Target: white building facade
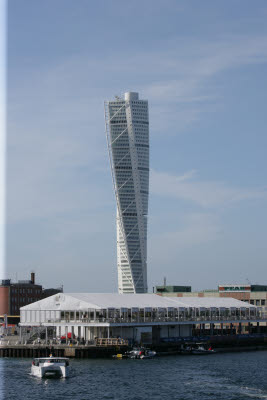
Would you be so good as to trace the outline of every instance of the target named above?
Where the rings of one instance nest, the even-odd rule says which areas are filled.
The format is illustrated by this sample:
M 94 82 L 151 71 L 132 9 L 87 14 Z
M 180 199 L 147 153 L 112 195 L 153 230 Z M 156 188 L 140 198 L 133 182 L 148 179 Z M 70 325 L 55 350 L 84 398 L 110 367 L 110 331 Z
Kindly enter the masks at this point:
M 120 337 L 133 342 L 152 343 L 157 335 L 159 339 L 173 337 L 187 337 L 192 335 L 193 324 L 208 324 L 243 323 L 249 324 L 267 320 L 263 314 L 261 308 L 230 298 L 169 298 L 158 296 L 154 294 L 131 294 L 123 295 L 117 294 L 67 293 L 60 293 L 20 308 L 21 319 L 20 327 L 42 328 L 46 329 L 54 327 L 58 336 L 72 334 L 89 342 L 93 342 L 95 338 L 103 338 Z
M 105 115 L 107 139 L 117 208 L 117 251 L 118 285 L 119 293 L 147 293 L 147 225 L 149 182 L 149 130 L 148 101 L 139 99 L 138 93 L 128 91 L 123 99 L 118 97 L 113 101 L 105 101 Z

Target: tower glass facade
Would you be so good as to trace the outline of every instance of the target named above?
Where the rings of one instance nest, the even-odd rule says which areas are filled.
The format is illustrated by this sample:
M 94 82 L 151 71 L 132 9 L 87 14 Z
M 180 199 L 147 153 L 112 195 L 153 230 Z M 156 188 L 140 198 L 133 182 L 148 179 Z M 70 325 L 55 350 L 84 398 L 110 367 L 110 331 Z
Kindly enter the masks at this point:
M 147 225 L 149 182 L 149 132 L 148 101 L 139 99 L 138 93 L 128 91 L 124 98 L 116 97 L 114 101 L 105 101 L 105 114 L 107 138 L 117 209 L 117 253 L 118 283 L 119 293 L 147 293 Z

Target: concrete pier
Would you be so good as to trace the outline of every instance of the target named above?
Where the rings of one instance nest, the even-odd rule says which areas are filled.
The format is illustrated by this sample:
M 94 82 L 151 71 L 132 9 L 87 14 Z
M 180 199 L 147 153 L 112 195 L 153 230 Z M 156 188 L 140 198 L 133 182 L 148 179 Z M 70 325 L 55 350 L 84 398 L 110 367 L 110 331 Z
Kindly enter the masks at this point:
M 7 357 L 8 358 L 18 357 L 25 358 L 31 358 L 48 357 L 51 353 L 57 357 L 84 358 L 104 358 L 111 357 L 113 354 L 122 353 L 129 350 L 130 348 L 124 345 L 120 346 L 105 346 L 101 347 L 97 346 L 66 346 L 62 345 L 58 346 L 48 346 L 44 345 L 40 346 L 28 345 L 18 345 L 14 346 L 6 346 L 0 347 L 0 357 L 3 358 Z
M 69 345 L 63 344 L 50 346 L 43 344 L 29 344 L 25 345 L 17 344 L 0 346 L 0 357 L 19 357 L 28 358 L 47 357 L 52 353 L 55 357 L 85 358 L 109 358 L 113 355 L 120 353 L 124 353 L 132 348 L 127 344 L 117 344 L 107 343 L 107 339 L 99 340 L 99 345 Z M 192 342 L 201 342 L 211 345 L 217 352 L 226 352 L 262 350 L 267 350 L 267 334 L 246 335 L 225 335 L 203 336 L 188 338 L 180 338 L 182 341 L 160 341 L 156 344 L 151 344 L 147 347 L 156 350 L 158 354 L 179 354 L 181 348 L 181 344 L 186 344 L 186 341 Z

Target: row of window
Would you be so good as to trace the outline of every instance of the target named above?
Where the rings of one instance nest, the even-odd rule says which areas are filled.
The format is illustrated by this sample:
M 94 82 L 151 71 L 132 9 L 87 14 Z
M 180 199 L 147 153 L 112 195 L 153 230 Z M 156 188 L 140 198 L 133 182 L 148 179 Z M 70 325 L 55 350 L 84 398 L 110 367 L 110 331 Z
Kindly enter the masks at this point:
M 260 300 L 250 300 L 250 304 L 258 306 L 265 306 L 266 304 L 266 300 L 264 299 Z
M 141 104 L 139 100 L 138 102 L 136 101 L 131 101 L 131 105 L 132 104 L 136 106 L 138 106 L 138 108 L 148 109 L 146 108 L 148 107 L 147 103 L 142 102 Z
M 132 115 L 136 116 L 140 116 L 148 118 L 147 117 L 147 112 L 143 111 L 144 112 L 137 112 L 133 111 L 132 114 Z
M 125 119 L 116 119 L 117 116 L 112 120 L 110 122 L 113 128 L 114 125 L 121 125 L 125 128 L 127 125 L 127 120 Z M 138 120 L 132 120 L 132 124 L 140 124 L 149 125 L 149 122 L 145 119 L 141 119 L 141 118 Z
M 11 291 L 11 293 L 16 294 L 26 294 L 24 293 L 33 294 L 40 294 L 41 292 L 41 290 L 39 289 L 25 288 L 21 289 L 23 288 L 12 288 Z
M 129 143 L 128 136 L 124 134 L 128 132 L 126 130 L 123 135 L 120 129 L 118 132 L 113 132 L 112 135 L 111 139 L 113 143 L 112 144 L 112 149 L 121 149 L 125 151 L 129 151 Z M 135 136 L 135 141 L 134 141 L 136 148 L 140 142 L 140 144 L 144 143 L 148 148 L 149 146 L 149 140 L 148 136 L 140 135 L 139 134 Z M 121 134 L 120 138 L 118 136 Z
M 32 298 L 28 298 L 22 297 L 18 298 L 16 297 L 12 297 L 11 299 L 11 303 L 20 303 L 18 304 L 25 303 L 31 303 L 39 300 L 40 299 Z
M 113 153 L 113 157 L 122 157 L 126 158 L 128 155 L 128 159 L 131 159 L 130 154 L 129 148 L 122 147 L 115 147 L 113 150 L 112 155 Z M 148 151 L 149 145 L 145 144 L 136 144 L 137 154 L 140 155 L 144 155 L 148 157 L 149 155 L 149 149 Z

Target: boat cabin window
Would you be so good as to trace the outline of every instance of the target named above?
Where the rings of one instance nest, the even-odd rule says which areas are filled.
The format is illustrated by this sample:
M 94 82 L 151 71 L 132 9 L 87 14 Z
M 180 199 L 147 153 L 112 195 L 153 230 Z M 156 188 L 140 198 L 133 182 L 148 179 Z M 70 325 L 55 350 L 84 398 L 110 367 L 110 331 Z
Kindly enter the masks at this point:
M 40 362 L 40 364 L 47 363 L 58 363 L 65 364 L 67 367 L 69 364 L 69 360 L 65 359 L 48 358 L 45 358 L 41 359 L 34 359 L 33 364 L 34 365 L 38 366 L 39 364 Z

